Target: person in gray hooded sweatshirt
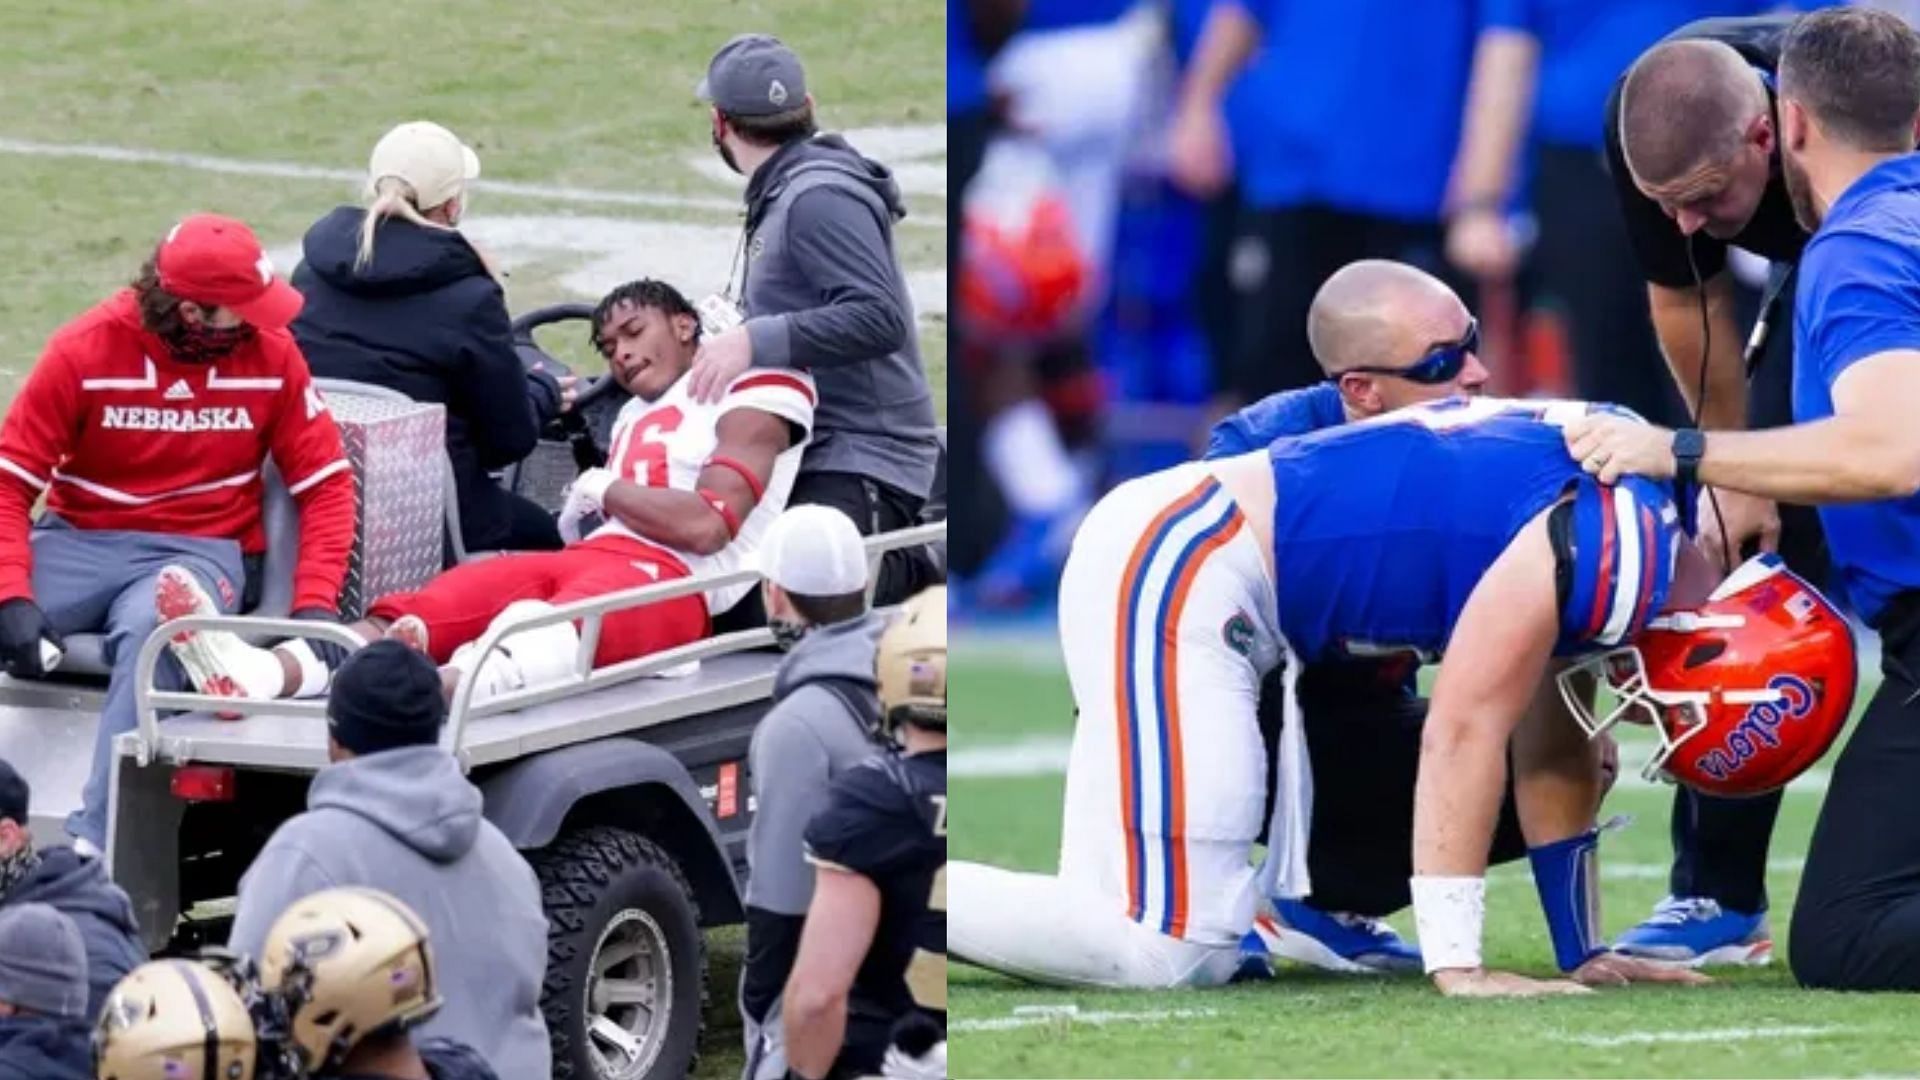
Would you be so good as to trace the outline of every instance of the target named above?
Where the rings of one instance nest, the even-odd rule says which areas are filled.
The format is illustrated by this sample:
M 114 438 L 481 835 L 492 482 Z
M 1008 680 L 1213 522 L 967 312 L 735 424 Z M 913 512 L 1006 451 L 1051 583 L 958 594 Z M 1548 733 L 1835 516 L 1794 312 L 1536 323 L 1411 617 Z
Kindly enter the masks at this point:
M 749 178 L 742 249 L 745 323 L 706 337 L 689 376 L 689 392 L 698 401 L 716 401 L 732 379 L 750 366 L 804 369 L 814 377 L 819 394 L 813 433 L 788 503 L 829 505 L 840 510 L 866 535 L 913 526 L 932 489 L 938 454 L 934 408 L 920 353 L 911 299 L 893 245 L 893 225 L 906 214 L 898 186 L 887 167 L 862 156 L 839 135 L 818 133 L 801 63 L 788 47 L 768 35 L 743 34 L 718 50 L 695 93 L 712 106 L 712 139 L 723 162 Z M 944 578 L 939 564 L 926 548 L 891 553 L 883 563 L 875 594 L 881 603 L 897 602 Z
M 335 675 L 328 704 L 330 766 L 317 775 L 308 794 L 308 810 L 280 826 L 242 879 L 229 948 L 257 956 L 273 923 L 292 902 L 322 889 L 353 884 L 378 888 L 402 900 L 427 924 L 437 954 L 445 1006 L 418 1030 L 422 1036 L 447 1038 L 471 1046 L 504 1077 L 544 1078 L 551 1074 L 551 1051 L 540 1002 L 547 952 L 547 924 L 534 871 L 499 830 L 482 817 L 482 796 L 437 742 L 446 713 L 439 674 L 429 658 L 388 639 L 351 654 Z
M 86 1080 L 91 1077 L 84 950 L 80 934 L 70 919 L 44 903 L 23 903 L 0 908 L 0 1080 Z
M 38 849 L 29 830 L 30 787 L 10 764 L 0 760 L 0 909 L 36 902 L 50 905 L 73 921 L 84 943 L 87 986 L 86 1016 L 94 1017 L 119 979 L 147 960 L 147 950 L 139 935 L 129 895 L 109 878 L 101 860 L 82 856 L 67 844 Z
M 755 729 L 749 751 L 749 773 L 757 805 L 748 840 L 747 953 L 742 967 L 740 997 L 747 1057 L 743 1080 L 781 1077 L 785 1071 L 778 998 L 790 974 L 813 890 L 814 868 L 805 861 L 802 839 L 807 825 L 826 804 L 832 780 L 881 749 L 874 736 L 880 717 L 874 672 L 877 641 L 887 622 L 869 611 L 866 598 L 868 560 L 858 532 L 843 513 L 826 506 L 800 506 L 789 509 L 767 530 L 762 556 L 769 625 L 788 654 L 775 674 L 773 706 Z

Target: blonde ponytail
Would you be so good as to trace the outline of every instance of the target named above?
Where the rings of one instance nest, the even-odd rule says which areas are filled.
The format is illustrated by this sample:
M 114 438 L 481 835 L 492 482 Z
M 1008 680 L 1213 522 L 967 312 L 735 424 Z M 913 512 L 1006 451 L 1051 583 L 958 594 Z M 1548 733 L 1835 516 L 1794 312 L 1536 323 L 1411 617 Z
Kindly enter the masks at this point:
M 372 262 L 377 226 L 387 217 L 397 215 L 419 226 L 431 228 L 447 228 L 424 217 L 417 208 L 417 196 L 412 186 L 398 176 L 385 176 L 376 181 L 373 186 L 374 197 L 361 222 L 358 250 L 354 266 L 356 271 L 365 269 Z

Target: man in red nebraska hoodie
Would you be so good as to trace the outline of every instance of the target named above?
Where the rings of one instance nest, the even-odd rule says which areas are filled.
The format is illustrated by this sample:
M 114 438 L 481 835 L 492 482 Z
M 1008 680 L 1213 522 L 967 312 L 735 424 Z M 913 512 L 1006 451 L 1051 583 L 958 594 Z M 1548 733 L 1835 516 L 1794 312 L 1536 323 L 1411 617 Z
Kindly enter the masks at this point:
M 309 368 L 286 327 L 301 307 L 301 296 L 275 275 L 254 234 L 240 221 L 202 213 L 173 226 L 133 284 L 55 332 L 0 426 L 0 668 L 17 677 L 38 677 L 65 633 L 104 632 L 112 673 L 81 808 L 66 823 L 82 853 L 104 847 L 112 738 L 135 727 L 134 668 L 140 646 L 155 627 L 155 576 L 169 563 L 189 568 L 226 611 L 237 610 L 264 549 L 262 469 L 270 455 L 300 509 L 300 542 L 293 601 L 295 617 L 333 620 L 355 529 L 354 481 L 335 422 L 312 385 Z M 163 653 L 159 681 L 168 688 L 186 685 L 170 653 Z M 30 524 L 31 508 L 44 492 L 47 511 Z

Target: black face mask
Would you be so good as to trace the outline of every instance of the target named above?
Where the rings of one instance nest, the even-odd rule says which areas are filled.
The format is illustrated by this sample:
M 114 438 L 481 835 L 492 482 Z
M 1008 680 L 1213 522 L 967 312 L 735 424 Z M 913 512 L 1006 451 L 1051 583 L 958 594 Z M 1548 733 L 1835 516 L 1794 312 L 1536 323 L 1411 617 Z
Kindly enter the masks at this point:
M 736 174 L 745 175 L 731 150 L 717 133 L 712 133 L 711 137 L 714 148 L 724 163 Z
M 812 628 L 809 624 L 770 617 L 768 623 L 769 628 L 773 636 L 776 647 L 783 652 L 791 652 L 808 633 Z
M 209 363 L 226 357 L 251 340 L 255 333 L 253 326 L 244 323 L 232 327 L 218 328 L 203 324 L 186 328 L 179 338 L 169 342 L 174 358 L 185 363 Z
M 37 869 L 40 859 L 31 842 L 29 837 L 18 851 L 0 860 L 0 897 L 10 893 L 13 888 Z

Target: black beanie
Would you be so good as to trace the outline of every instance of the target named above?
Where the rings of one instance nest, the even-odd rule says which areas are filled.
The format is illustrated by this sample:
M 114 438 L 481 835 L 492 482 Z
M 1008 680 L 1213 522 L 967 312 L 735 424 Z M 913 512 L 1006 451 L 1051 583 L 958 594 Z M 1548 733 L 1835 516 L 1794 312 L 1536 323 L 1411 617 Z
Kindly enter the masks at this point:
M 0 819 L 10 819 L 21 825 L 29 824 L 30 789 L 28 783 L 10 763 L 0 759 Z
M 328 704 L 330 734 L 340 745 L 358 756 L 408 746 L 435 744 L 447 712 L 439 672 L 427 656 L 393 640 L 381 640 L 352 654 L 333 675 Z

